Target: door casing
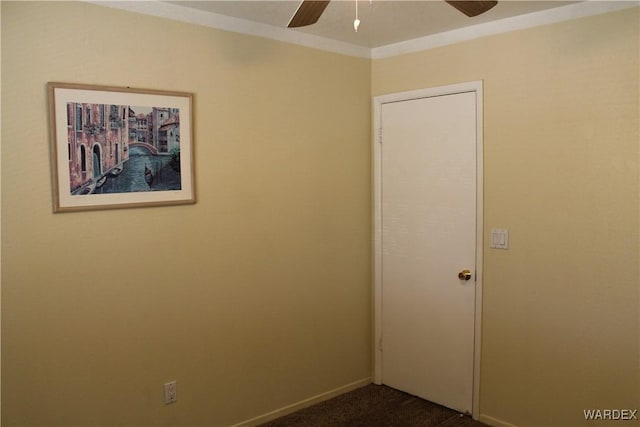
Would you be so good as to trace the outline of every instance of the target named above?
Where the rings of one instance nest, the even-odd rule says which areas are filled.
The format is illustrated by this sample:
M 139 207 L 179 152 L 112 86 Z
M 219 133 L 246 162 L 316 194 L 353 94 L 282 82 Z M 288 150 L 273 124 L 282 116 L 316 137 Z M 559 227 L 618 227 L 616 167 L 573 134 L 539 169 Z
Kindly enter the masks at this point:
M 374 224 L 374 312 L 373 339 L 374 369 L 373 376 L 375 384 L 382 384 L 382 351 L 381 347 L 382 333 L 382 216 L 381 208 L 382 194 L 381 143 L 382 139 L 381 119 L 382 105 L 386 103 L 406 101 L 416 99 L 470 92 L 476 92 L 476 275 L 474 338 L 474 361 L 472 417 L 477 420 L 479 415 L 480 366 L 481 346 L 481 321 L 483 270 L 483 92 L 482 80 L 464 83 L 377 96 L 373 98 L 374 128 L 373 151 Z

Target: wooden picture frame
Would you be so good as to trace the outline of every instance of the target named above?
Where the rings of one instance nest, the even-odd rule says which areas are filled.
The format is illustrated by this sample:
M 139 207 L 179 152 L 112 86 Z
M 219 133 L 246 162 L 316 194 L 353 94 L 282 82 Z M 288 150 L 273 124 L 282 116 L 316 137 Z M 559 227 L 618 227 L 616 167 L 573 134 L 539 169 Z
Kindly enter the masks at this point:
M 50 82 L 48 86 L 51 156 L 54 212 L 174 205 L 195 203 L 193 131 L 193 94 L 181 92 Z

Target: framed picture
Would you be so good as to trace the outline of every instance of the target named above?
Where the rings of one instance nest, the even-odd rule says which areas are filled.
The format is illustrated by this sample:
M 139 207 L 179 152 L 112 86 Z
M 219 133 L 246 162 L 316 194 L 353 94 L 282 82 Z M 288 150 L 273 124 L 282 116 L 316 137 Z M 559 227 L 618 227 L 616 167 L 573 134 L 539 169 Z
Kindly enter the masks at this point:
M 185 204 L 195 203 L 192 94 L 187 93 L 50 82 L 48 86 L 54 212 Z

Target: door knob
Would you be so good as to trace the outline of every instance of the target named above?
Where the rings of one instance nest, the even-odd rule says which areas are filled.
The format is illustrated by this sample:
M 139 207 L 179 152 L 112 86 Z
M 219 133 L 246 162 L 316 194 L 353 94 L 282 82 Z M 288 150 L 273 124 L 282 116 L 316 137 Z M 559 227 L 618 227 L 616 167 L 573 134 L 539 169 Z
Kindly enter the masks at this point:
M 472 275 L 470 271 L 471 270 L 466 269 L 460 272 L 459 271 L 458 277 L 459 279 L 467 281 L 471 279 Z

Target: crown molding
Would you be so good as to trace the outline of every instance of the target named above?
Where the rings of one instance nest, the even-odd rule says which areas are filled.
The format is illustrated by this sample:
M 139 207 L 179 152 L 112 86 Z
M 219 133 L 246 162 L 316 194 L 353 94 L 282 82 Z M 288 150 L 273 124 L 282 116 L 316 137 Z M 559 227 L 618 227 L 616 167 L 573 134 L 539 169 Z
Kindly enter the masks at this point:
M 471 26 L 451 31 L 388 45 L 371 49 L 371 59 L 379 59 L 426 50 L 471 40 L 491 35 L 495 35 L 590 16 L 602 14 L 624 9 L 640 6 L 640 1 L 598 1 L 590 0 L 569 5 L 490 22 Z
M 581 18 L 640 6 L 640 0 L 626 1 L 611 1 L 589 0 L 556 8 L 486 23 L 375 48 L 368 48 L 295 31 L 279 27 L 194 9 L 174 4 L 157 1 L 128 1 L 88 0 L 87 3 L 120 9 L 132 12 L 170 19 L 217 29 L 265 38 L 350 56 L 373 59 L 381 59 L 435 48 L 488 36 Z
M 119 9 L 159 17 L 171 19 L 192 24 L 204 26 L 226 31 L 261 37 L 355 57 L 371 58 L 371 49 L 296 31 L 288 29 L 223 15 L 158 1 L 121 1 L 99 0 L 88 0 L 87 3 Z

